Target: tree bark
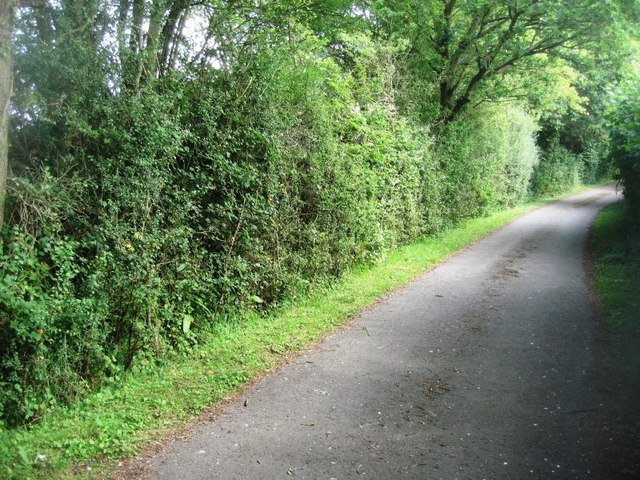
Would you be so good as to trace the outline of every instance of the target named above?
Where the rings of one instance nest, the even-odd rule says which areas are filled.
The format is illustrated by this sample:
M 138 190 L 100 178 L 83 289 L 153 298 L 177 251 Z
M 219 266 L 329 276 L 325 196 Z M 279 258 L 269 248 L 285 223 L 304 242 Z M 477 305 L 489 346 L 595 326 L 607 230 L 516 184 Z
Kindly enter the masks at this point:
M 13 10 L 15 5 L 15 0 L 0 1 L 0 229 L 3 225 L 5 200 L 6 196 L 6 187 L 8 167 L 8 148 L 9 104 L 12 90 L 13 78 L 12 45 Z
M 7 190 L 8 161 L 9 141 L 8 137 L 9 125 L 9 107 L 13 84 L 13 57 L 12 46 L 13 14 L 14 8 L 18 6 L 27 7 L 42 7 L 46 6 L 46 0 L 0 0 L 0 229 L 2 228 L 4 220 L 5 203 Z
M 176 38 L 176 33 L 179 24 L 180 16 L 188 3 L 182 0 L 175 0 L 172 4 L 170 9 L 161 34 L 162 49 L 161 60 L 161 75 L 166 74 L 170 69 L 171 55 Z

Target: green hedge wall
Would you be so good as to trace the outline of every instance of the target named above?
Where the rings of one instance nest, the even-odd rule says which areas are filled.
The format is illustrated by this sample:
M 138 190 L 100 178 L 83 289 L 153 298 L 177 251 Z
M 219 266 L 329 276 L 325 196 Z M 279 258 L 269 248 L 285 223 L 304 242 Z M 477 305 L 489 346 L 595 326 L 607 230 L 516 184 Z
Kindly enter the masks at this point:
M 535 144 L 535 122 L 521 108 L 492 106 L 432 133 L 396 111 L 394 49 L 361 36 L 342 36 L 339 56 L 311 34 L 301 31 L 293 51 L 286 41 L 273 48 L 254 51 L 235 69 L 199 69 L 177 72 L 137 92 L 123 92 L 96 100 L 91 89 L 35 119 L 23 117 L 13 136 L 34 146 L 27 157 L 14 148 L 7 217 L 0 254 L 0 419 L 7 426 L 36 420 L 47 410 L 75 400 L 124 369 L 155 362 L 194 343 L 209 323 L 237 319 L 244 308 L 267 309 L 338 277 L 355 264 L 378 261 L 393 247 L 439 231 L 463 219 L 523 201 L 538 154 Z

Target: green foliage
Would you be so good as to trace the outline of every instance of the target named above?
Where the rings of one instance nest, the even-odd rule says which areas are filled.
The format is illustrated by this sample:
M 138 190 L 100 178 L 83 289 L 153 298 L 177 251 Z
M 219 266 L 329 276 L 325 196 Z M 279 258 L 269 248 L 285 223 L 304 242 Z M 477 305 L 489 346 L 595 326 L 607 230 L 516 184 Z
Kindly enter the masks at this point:
M 62 225 L 72 211 L 67 202 L 78 182 L 71 182 L 62 190 L 63 179 L 56 179 L 45 169 L 39 179 L 23 177 L 14 183 L 14 202 L 19 198 L 19 223 L 6 232 L 0 259 L 0 281 L 3 287 L 0 296 L 1 326 L 0 347 L 4 353 L 0 361 L 1 380 L 3 388 L 0 411 L 8 423 L 25 420 L 34 421 L 46 410 L 61 401 L 70 401 L 89 391 L 89 383 L 94 375 L 101 375 L 105 368 L 105 354 L 103 350 L 104 331 L 95 297 L 74 298 L 75 285 L 84 260 L 78 253 L 82 246 L 81 241 L 72 239 L 64 233 Z
M 637 310 L 640 305 L 640 249 L 640 232 L 637 226 L 629 221 L 629 215 L 633 214 L 629 204 L 625 200 L 606 209 L 595 221 L 592 241 L 595 252 L 598 256 L 597 266 L 598 278 L 598 287 L 601 293 L 604 306 L 611 317 L 610 321 L 612 329 L 635 331 L 636 335 L 640 334 L 640 323 L 637 316 Z M 637 382 L 640 388 L 640 375 Z
M 627 401 L 622 402 L 626 409 L 618 412 L 618 426 L 625 437 L 624 451 L 615 467 L 619 469 L 619 476 L 623 477 L 635 466 L 640 465 L 640 418 L 635 401 L 640 394 L 640 323 L 638 315 L 640 304 L 640 229 L 633 219 L 636 213 L 626 199 L 605 209 L 595 220 L 591 241 L 595 257 L 596 284 L 602 308 L 606 314 L 604 321 L 604 333 L 607 338 L 606 366 L 612 374 L 621 391 L 627 392 Z
M 603 3 L 590 0 L 576 0 L 572 2 L 526 0 L 517 2 L 507 2 L 495 0 L 432 0 L 416 1 L 376 0 L 370 5 L 376 21 L 375 30 L 380 36 L 398 39 L 408 43 L 405 67 L 410 90 L 421 95 L 406 98 L 409 109 L 416 110 L 422 119 L 432 115 L 447 122 L 456 118 L 466 108 L 478 102 L 523 97 L 528 92 L 520 90 L 523 84 L 531 86 L 531 79 L 547 72 L 553 56 L 575 60 L 574 64 L 579 67 L 585 65 L 585 58 L 602 57 L 612 38 L 611 30 L 617 30 L 622 22 L 618 1 Z M 566 90 L 573 90 L 568 84 Z
M 532 194 L 540 196 L 555 195 L 574 188 L 580 184 L 593 184 L 603 180 L 612 178 L 614 167 L 609 155 L 610 144 L 608 136 L 603 124 L 601 106 L 590 104 L 585 112 L 568 111 L 560 117 L 544 116 L 541 120 L 542 127 L 538 140 L 543 153 L 540 164 L 536 167 L 531 180 Z
M 545 87 L 540 83 L 531 98 L 531 103 L 539 113 L 541 129 L 538 138 L 538 143 L 544 153 L 542 162 L 533 181 L 534 194 L 545 195 L 545 192 L 560 192 L 564 186 L 576 184 L 576 175 L 579 182 L 590 184 L 614 177 L 613 165 L 609 157 L 610 143 L 608 133 L 603 120 L 607 103 L 606 99 L 608 84 L 615 75 L 618 59 L 609 58 L 603 60 L 611 70 L 607 71 L 594 67 L 588 69 L 582 68 L 580 74 L 565 61 L 556 60 L 555 64 L 546 72 L 546 81 L 552 81 L 553 88 Z
M 145 349 L 160 354 L 168 345 L 179 346 L 184 336 L 179 318 L 208 310 L 203 304 L 205 286 L 196 271 L 198 254 L 191 239 L 193 234 L 184 220 L 190 211 L 184 208 L 189 197 L 172 183 L 172 168 L 184 134 L 169 123 L 170 106 L 160 95 L 149 93 L 141 96 L 114 99 L 102 106 L 98 119 L 84 125 L 82 147 L 75 147 L 79 157 L 58 158 L 55 164 L 74 171 L 73 177 L 54 176 L 47 167 L 30 168 L 12 181 L 10 195 L 13 228 L 5 233 L 2 263 L 6 287 L 3 293 L 2 347 L 8 354 L 2 358 L 2 382 L 11 385 L 11 394 L 3 397 L 3 410 L 9 423 L 35 419 L 59 401 L 66 403 L 86 393 L 96 383 L 130 365 L 136 353 Z
M 350 66 L 345 70 L 326 54 L 326 45 L 301 26 L 295 26 L 295 42 L 253 52 L 241 70 L 179 72 L 142 91 L 111 96 L 88 108 L 82 90 L 73 103 L 44 111 L 36 118 L 23 117 L 14 134 L 35 148 L 29 158 L 14 150 L 15 173 L 10 190 L 10 229 L 5 230 L 3 258 L 2 337 L 3 355 L 0 381 L 11 387 L 3 397 L 3 417 L 8 424 L 35 420 L 54 405 L 69 402 L 121 371 L 191 345 L 204 325 L 228 317 L 241 308 L 265 309 L 308 289 L 310 285 L 331 281 L 358 262 L 378 261 L 389 249 L 436 227 L 422 225 L 429 206 L 424 204 L 424 169 L 433 167 L 427 149 L 431 141 L 427 131 L 411 125 L 393 110 L 392 52 L 363 36 L 341 38 Z M 62 115 L 66 120 L 61 138 L 39 126 L 58 125 Z M 52 136 L 53 142 L 40 141 L 43 135 Z
M 614 95 L 608 118 L 612 141 L 612 156 L 620 170 L 620 177 L 624 185 L 624 193 L 631 206 L 631 211 L 636 213 L 630 216 L 636 223 L 640 224 L 640 102 L 640 75 L 638 66 L 636 63 L 633 68 L 619 85 Z
M 190 2 L 134 2 L 150 8 L 131 8 L 131 2 L 97 0 L 90 2 L 51 2 L 46 9 L 18 12 L 15 36 L 16 68 L 11 133 L 11 174 L 0 256 L 0 419 L 6 426 L 35 423 L 51 410 L 73 403 L 97 387 L 116 383 L 125 370 L 152 371 L 159 362 L 195 348 L 207 331 L 239 321 L 248 310 L 260 315 L 320 286 L 329 285 L 358 265 L 380 262 L 395 247 L 444 230 L 463 219 L 517 204 L 528 196 L 529 179 L 538 160 L 537 123 L 522 102 L 479 104 L 449 123 L 432 125 L 424 119 L 440 118 L 439 87 L 433 74 L 423 75 L 437 56 L 418 57 L 409 37 L 426 11 L 411 3 L 421 15 L 408 19 L 401 5 L 387 1 L 376 22 L 373 10 L 353 8 L 351 2 L 211 2 L 212 9 L 194 8 Z M 533 186 L 547 193 L 597 175 L 601 153 L 597 145 L 562 133 L 563 141 L 545 151 Z M 500 100 L 513 90 L 497 83 L 483 83 L 482 100 Z M 561 97 L 576 105 L 582 101 L 569 76 L 558 74 L 565 82 Z M 205 24 L 193 38 L 181 31 L 189 21 Z M 242 375 L 224 380 L 232 386 L 246 378 Z M 460 5 L 477 13 L 471 1 Z M 472 16 L 463 16 L 461 25 L 468 26 Z M 494 13 L 504 8 L 489 1 Z
M 493 209 L 515 205 L 523 201 L 528 193 L 528 183 L 534 166 L 538 161 L 538 152 L 534 137 L 536 126 L 534 120 L 521 109 L 513 108 L 490 107 L 483 109 L 482 114 L 458 120 L 448 124 L 438 145 L 437 154 L 444 174 L 439 183 L 444 190 L 442 194 L 444 218 L 454 222 L 462 218 L 484 215 Z
M 544 154 L 540 162 L 536 167 L 531 180 L 532 190 L 536 196 L 543 196 L 556 195 L 564 191 L 574 188 L 580 184 L 583 166 L 581 159 L 577 156 L 573 154 L 564 147 L 555 139 L 551 145 Z

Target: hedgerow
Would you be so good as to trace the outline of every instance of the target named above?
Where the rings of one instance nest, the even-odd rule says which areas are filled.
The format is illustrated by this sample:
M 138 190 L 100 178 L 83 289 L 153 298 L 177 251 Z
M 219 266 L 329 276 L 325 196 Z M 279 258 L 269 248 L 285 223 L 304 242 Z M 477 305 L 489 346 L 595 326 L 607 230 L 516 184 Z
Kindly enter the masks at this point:
M 292 22 L 287 33 L 264 25 L 260 40 L 237 52 L 232 67 L 188 64 L 152 81 L 116 73 L 130 66 L 111 62 L 109 55 L 88 56 L 85 44 L 74 38 L 38 49 L 19 61 L 22 85 L 42 85 L 44 70 L 56 81 L 47 83 L 48 90 L 18 88 L 13 130 L 12 169 L 0 255 L 0 428 L 38 421 L 48 410 L 74 401 L 130 368 L 152 366 L 178 352 L 187 351 L 213 323 L 240 321 L 243 311 L 272 309 L 318 285 L 330 283 L 357 264 L 380 261 L 390 249 L 424 235 L 437 233 L 465 218 L 483 215 L 494 209 L 518 204 L 529 195 L 529 181 L 539 156 L 534 118 L 518 105 L 489 105 L 433 130 L 397 109 L 398 80 L 397 57 L 406 47 L 360 33 L 325 38 Z M 566 175 L 561 150 L 547 151 L 534 177 L 536 191 L 550 191 L 577 178 L 570 164 Z M 61 65 L 75 73 L 66 77 Z M 37 63 L 42 70 L 26 68 Z

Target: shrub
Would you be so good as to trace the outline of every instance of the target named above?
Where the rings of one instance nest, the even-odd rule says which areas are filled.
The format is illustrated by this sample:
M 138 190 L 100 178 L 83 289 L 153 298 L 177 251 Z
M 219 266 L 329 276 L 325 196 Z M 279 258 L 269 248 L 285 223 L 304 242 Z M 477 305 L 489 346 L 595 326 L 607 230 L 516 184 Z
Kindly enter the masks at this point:
M 535 142 L 536 125 L 533 119 L 520 108 L 492 106 L 483 108 L 481 114 L 465 117 L 446 126 L 437 145 L 436 156 L 444 175 L 441 181 L 443 190 L 443 213 L 448 222 L 455 222 L 462 218 L 483 215 L 492 209 L 514 205 L 522 201 L 527 195 L 528 183 L 533 167 L 538 161 L 538 152 Z
M 624 186 L 624 193 L 629 202 L 630 208 L 630 217 L 640 225 L 640 100 L 640 76 L 636 69 L 636 73 L 629 73 L 627 78 L 621 83 L 615 93 L 609 113 L 609 125 L 612 141 L 611 157 L 615 161 L 620 173 L 620 178 Z
M 14 150 L 14 170 L 0 262 L 4 290 L 0 295 L 2 357 L 0 375 L 3 388 L 0 416 L 9 425 L 35 420 L 52 407 L 72 401 L 121 370 L 144 365 L 198 341 L 198 331 L 245 308 L 269 308 L 308 289 L 310 285 L 331 281 L 358 262 L 376 262 L 388 249 L 438 227 L 438 206 L 428 202 L 438 197 L 430 189 L 435 168 L 428 151 L 431 136 L 398 115 L 393 106 L 393 51 L 365 37 L 343 37 L 344 54 L 350 56 L 349 66 L 339 66 L 321 41 L 305 30 L 298 28 L 295 50 L 288 43 L 251 53 L 241 67 L 232 71 L 210 70 L 177 73 L 137 92 L 124 91 L 91 105 L 86 98 L 52 113 L 52 124 L 66 118 L 62 134 L 73 141 L 37 142 L 37 161 Z M 23 124 L 14 134 L 41 137 L 40 118 Z
M 584 167 L 581 157 L 570 152 L 564 147 L 560 145 L 556 138 L 544 154 L 539 164 L 535 167 L 531 182 L 531 186 L 533 193 L 537 196 L 556 195 L 570 189 L 574 188 L 581 183 L 582 175 Z

